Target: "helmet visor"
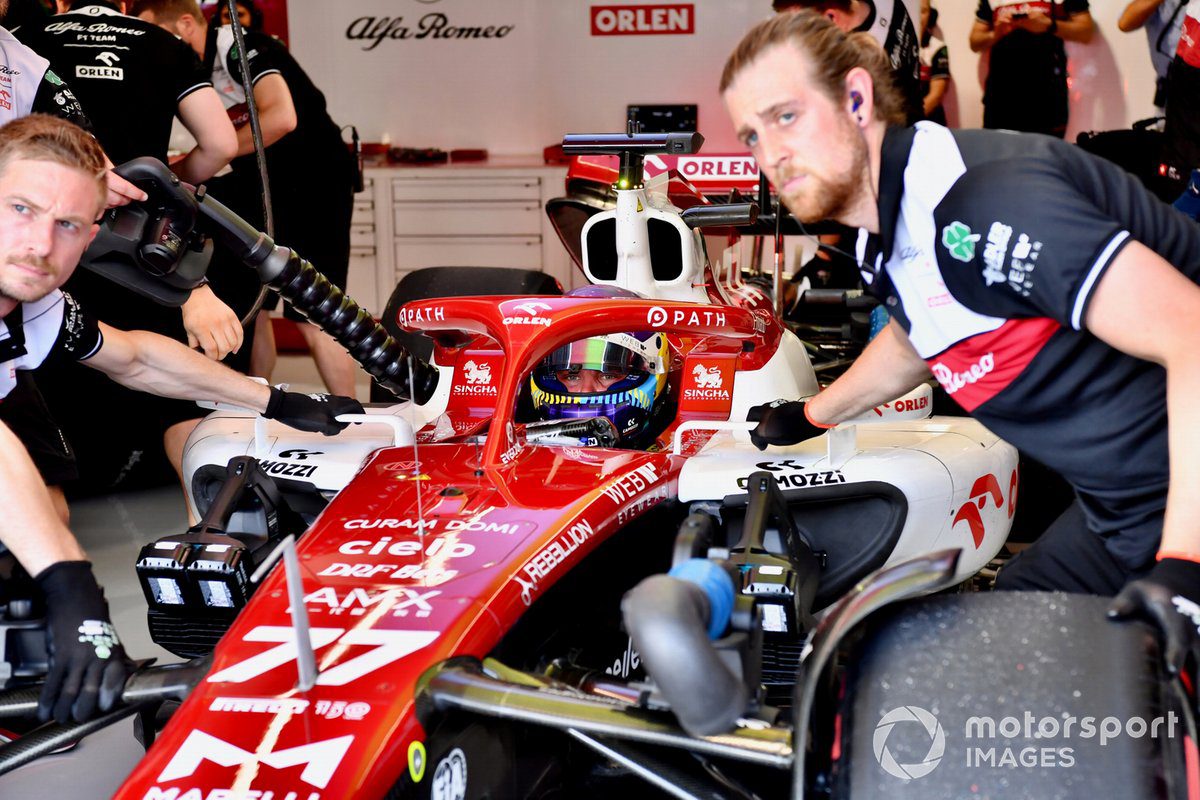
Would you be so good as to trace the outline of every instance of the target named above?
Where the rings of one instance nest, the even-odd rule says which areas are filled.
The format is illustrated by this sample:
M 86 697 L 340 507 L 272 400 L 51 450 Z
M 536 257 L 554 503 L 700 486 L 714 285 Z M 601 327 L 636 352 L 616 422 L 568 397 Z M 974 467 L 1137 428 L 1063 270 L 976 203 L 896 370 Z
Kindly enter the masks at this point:
M 641 372 L 660 374 L 664 369 L 657 351 L 652 347 L 652 343 L 644 342 L 628 334 L 612 334 L 602 337 L 594 337 L 573 342 L 558 348 L 542 363 L 550 372 L 584 370 L 594 370 L 602 372 L 627 374 Z

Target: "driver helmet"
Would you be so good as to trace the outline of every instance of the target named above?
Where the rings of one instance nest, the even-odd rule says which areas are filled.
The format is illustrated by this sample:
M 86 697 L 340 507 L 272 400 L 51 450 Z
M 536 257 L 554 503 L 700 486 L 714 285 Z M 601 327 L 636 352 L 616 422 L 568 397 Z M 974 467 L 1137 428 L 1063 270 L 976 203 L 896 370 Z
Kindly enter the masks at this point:
M 606 417 L 614 423 L 624 445 L 630 445 L 645 431 L 666 399 L 669 354 L 666 335 L 658 332 L 616 333 L 582 339 L 557 348 L 535 368 L 530 378 L 532 403 L 539 418 L 544 420 Z M 632 293 L 609 287 L 586 287 L 572 292 L 567 296 L 610 297 L 638 297 Z M 584 382 L 578 381 L 583 370 L 595 371 L 594 379 Z

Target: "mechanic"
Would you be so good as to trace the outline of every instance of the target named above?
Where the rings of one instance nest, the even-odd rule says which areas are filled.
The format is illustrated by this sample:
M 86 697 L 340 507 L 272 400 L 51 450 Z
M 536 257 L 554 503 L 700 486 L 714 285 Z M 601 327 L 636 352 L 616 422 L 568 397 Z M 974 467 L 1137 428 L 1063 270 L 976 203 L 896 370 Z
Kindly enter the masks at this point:
M 1068 119 L 1067 58 L 1063 41 L 1089 42 L 1095 29 L 1086 0 L 979 0 L 976 19 L 969 36 L 970 49 L 974 52 L 990 51 L 988 71 L 984 89 L 984 127 L 1043 133 L 1060 137 L 1065 135 Z
M 325 98 L 280 41 L 258 31 L 244 32 L 255 100 L 260 114 L 276 226 L 273 238 L 304 255 L 333 282 L 344 289 L 349 265 L 350 229 L 357 164 L 327 111 Z M 255 159 L 233 30 L 227 26 L 207 26 L 196 0 L 139 0 L 134 7 L 135 14 L 168 30 L 188 43 L 211 71 L 212 80 L 239 132 L 239 155 L 228 178 L 210 185 L 210 191 L 248 219 L 252 219 L 262 186 Z M 325 384 L 332 393 L 353 395 L 356 366 L 342 347 L 289 306 L 284 315 L 297 323 Z M 269 317 L 262 313 L 255 329 L 251 373 L 269 376 L 274 366 L 275 349 Z M 246 286 L 252 296 L 257 294 L 258 286 Z M 226 279 L 219 271 L 213 281 Z
M 51 498 L 23 445 L 5 425 L 0 422 L 0 503 L 6 511 L 0 524 L 0 545 L 6 546 L 34 579 L 46 599 L 49 671 L 39 699 L 38 716 L 43 722 L 52 717 L 59 723 L 87 720 L 97 710 L 108 711 L 116 702 L 131 667 L 112 622 L 105 599 L 83 550 L 53 508 Z
M 1153 103 L 1158 113 L 1162 114 L 1168 100 L 1168 69 L 1176 52 L 1184 21 L 1183 9 L 1189 0 L 1131 0 L 1122 12 L 1117 25 L 1122 32 L 1130 32 L 1141 28 L 1145 29 L 1151 61 L 1156 74 L 1155 91 Z
M 49 360 L 78 360 L 128 387 L 172 398 L 215 400 L 256 410 L 300 429 L 331 434 L 346 427 L 334 418 L 341 413 L 361 413 L 361 406 L 352 398 L 287 392 L 258 383 L 169 338 L 149 332 L 119 330 L 96 320 L 59 287 L 69 278 L 99 227 L 94 222 L 103 208 L 105 159 L 97 141 L 77 126 L 43 115 L 30 115 L 0 128 L 0 399 L 10 393 L 21 370 L 33 370 Z M 41 455 L 50 460 L 70 457 L 57 448 Z
M 1200 364 L 1193 349 L 1200 332 L 1200 231 L 1192 221 L 1156 200 L 1122 169 L 1053 138 L 984 131 L 950 131 L 929 121 L 901 129 L 900 99 L 888 89 L 886 60 L 818 15 L 802 13 L 761 23 L 746 35 L 726 63 L 720 87 L 739 138 L 753 153 L 791 211 L 804 222 L 830 218 L 860 228 L 859 260 L 872 291 L 883 299 L 893 319 L 846 373 L 809 402 L 781 401 L 752 409 L 754 444 L 793 444 L 904 393 L 934 375 L 955 400 L 996 434 L 1060 472 L 1074 487 L 1077 500 L 1038 542 L 1014 558 L 1000 574 L 997 587 L 1116 594 L 1112 613 L 1148 615 L 1164 629 L 1171 668 L 1200 651 L 1200 493 L 1200 462 L 1190 456 L 1200 444 L 1200 425 L 1189 406 L 1200 390 Z
M 605 417 L 614 424 L 620 448 L 645 449 L 652 444 L 667 419 L 669 351 L 666 336 L 656 332 L 636 332 L 590 337 L 557 348 L 539 364 L 530 377 L 530 393 L 534 417 L 541 420 L 566 420 Z M 586 297 L 635 296 L 622 290 L 605 287 L 581 287 L 566 296 Z
M 863 31 L 869 33 L 885 51 L 890 59 L 893 78 L 904 95 L 907 121 L 911 123 L 924 118 L 924 88 L 922 83 L 919 57 L 920 49 L 917 22 L 920 13 L 917 0 L 890 0 L 878 0 L 882 5 L 882 12 L 876 4 L 877 0 L 773 0 L 773 9 L 778 12 L 811 9 L 826 16 L 845 32 Z
M 168 142 L 176 113 L 198 144 L 171 167 L 185 181 L 196 184 L 209 180 L 236 155 L 237 136 L 207 75 L 191 48 L 158 27 L 120 12 L 130 4 L 100 0 L 59 0 L 60 15 L 15 30 L 21 40 L 49 59 L 53 70 L 74 77 L 76 95 L 88 110 L 93 132 L 109 156 L 120 163 L 145 155 L 167 162 Z M 162 451 L 176 472 L 180 472 L 184 442 L 204 413 L 191 402 L 135 394 L 77 363 L 65 363 L 40 370 L 36 380 L 52 415 L 62 427 L 75 452 L 81 479 L 87 486 L 113 488 L 132 473 L 162 476 Z M 242 328 L 238 316 L 205 285 L 193 291 L 181 309 L 163 306 L 92 271 L 78 270 L 63 288 L 113 327 L 154 331 L 202 348 L 209 357 L 219 360 L 242 346 Z M 82 394 L 110 412 L 109 424 L 100 427 L 76 399 Z M 101 29 L 106 42 L 98 46 L 95 41 Z

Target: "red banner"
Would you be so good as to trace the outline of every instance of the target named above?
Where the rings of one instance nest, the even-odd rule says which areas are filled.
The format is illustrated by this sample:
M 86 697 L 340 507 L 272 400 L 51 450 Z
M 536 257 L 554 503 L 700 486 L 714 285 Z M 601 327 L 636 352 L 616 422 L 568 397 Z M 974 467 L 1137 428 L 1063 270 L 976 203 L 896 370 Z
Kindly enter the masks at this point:
M 591 6 L 591 35 L 596 36 L 663 35 L 690 35 L 695 33 L 695 4 L 672 4 L 667 5 L 609 6 Z

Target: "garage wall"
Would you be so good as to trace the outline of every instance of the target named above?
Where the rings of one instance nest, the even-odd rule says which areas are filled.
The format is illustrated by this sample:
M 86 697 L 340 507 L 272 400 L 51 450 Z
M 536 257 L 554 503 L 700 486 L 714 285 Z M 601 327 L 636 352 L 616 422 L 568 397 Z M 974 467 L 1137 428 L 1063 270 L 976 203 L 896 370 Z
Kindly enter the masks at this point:
M 329 98 L 332 115 L 341 124 L 356 123 L 367 142 L 386 138 L 394 144 L 419 147 L 486 147 L 494 154 L 535 153 L 567 132 L 620 131 L 628 103 L 696 103 L 708 152 L 738 150 L 715 88 L 724 59 L 746 28 L 770 13 L 769 0 L 664 0 L 660 5 L 693 6 L 692 34 L 592 36 L 594 7 L 638 7 L 652 4 L 630 0 L 323 0 L 288 0 L 289 30 L 293 52 Z M 1151 113 L 1152 76 L 1143 33 L 1121 34 L 1114 23 L 1127 0 L 1093 0 L 1093 14 L 1101 31 L 1088 46 L 1070 45 L 1072 77 L 1072 130 L 1120 128 Z M 966 46 L 976 0 L 933 0 L 940 9 L 957 87 L 958 119 L 964 128 L 980 125 L 981 62 Z M 477 28 L 479 38 L 445 38 L 450 28 Z

